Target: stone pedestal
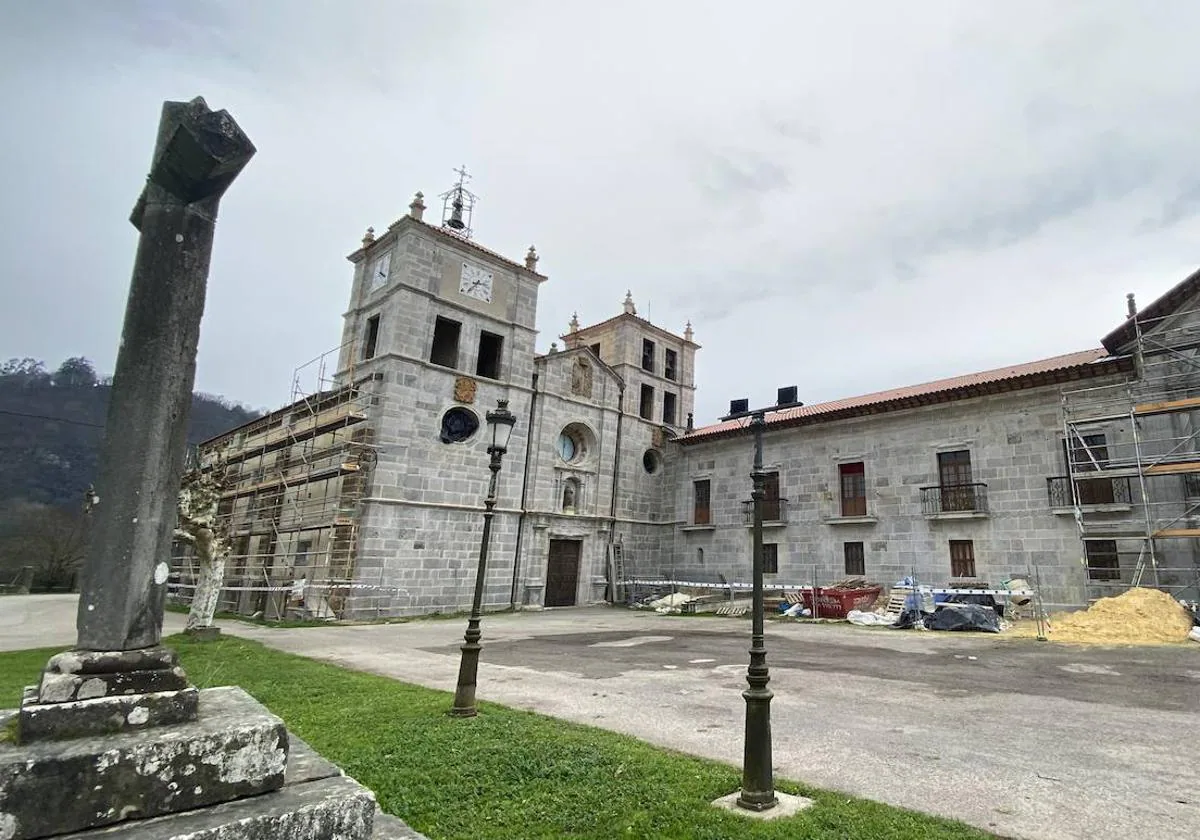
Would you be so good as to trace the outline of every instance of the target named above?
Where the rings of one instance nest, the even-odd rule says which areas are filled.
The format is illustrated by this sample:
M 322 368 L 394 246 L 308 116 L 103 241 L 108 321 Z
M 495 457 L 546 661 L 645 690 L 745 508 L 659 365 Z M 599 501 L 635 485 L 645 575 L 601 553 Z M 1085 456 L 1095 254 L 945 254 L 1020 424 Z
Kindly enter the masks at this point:
M 421 837 L 395 818 L 379 814 L 373 794 L 287 732 L 282 721 L 238 687 L 201 690 L 189 686 L 179 691 L 38 702 L 38 687 L 30 687 L 21 710 L 0 711 L 0 729 L 16 736 L 0 742 L 0 836 L 6 840 L 30 840 L 49 837 L 137 840 L 300 840 L 360 840 Z M 188 702 L 190 697 L 194 707 L 190 720 L 152 725 L 157 703 L 165 703 L 174 718 Z M 63 680 L 46 678 L 62 674 L 48 669 L 41 686 L 63 686 Z

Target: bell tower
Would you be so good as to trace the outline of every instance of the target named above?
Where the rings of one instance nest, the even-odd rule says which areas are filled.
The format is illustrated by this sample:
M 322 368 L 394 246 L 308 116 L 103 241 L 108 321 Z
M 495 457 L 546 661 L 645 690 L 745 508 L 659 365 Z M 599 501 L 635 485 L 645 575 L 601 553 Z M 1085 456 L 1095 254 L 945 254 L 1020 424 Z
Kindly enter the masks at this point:
M 465 188 L 465 182 L 471 178 L 464 165 L 455 170 L 459 177 L 454 187 L 439 196 L 443 201 L 442 226 L 459 236 L 469 239 L 472 234 L 473 209 L 478 197 Z

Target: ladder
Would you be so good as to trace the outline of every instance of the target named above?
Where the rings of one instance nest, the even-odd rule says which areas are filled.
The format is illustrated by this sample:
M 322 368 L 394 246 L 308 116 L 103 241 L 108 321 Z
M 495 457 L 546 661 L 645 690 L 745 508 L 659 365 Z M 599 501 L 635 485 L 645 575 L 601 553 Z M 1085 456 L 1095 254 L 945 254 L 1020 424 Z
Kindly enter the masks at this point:
M 613 595 L 612 600 L 613 604 L 624 603 L 625 599 L 625 568 L 623 552 L 623 546 L 619 543 L 609 543 L 609 549 L 610 555 L 609 559 L 611 572 L 612 590 Z

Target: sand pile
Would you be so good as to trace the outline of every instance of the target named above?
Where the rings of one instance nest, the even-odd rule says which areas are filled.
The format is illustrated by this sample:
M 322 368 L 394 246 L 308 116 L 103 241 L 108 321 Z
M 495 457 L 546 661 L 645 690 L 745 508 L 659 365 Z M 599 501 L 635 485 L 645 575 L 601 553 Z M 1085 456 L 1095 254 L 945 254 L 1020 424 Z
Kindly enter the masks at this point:
M 1086 610 L 1051 617 L 1048 638 L 1053 641 L 1122 644 L 1172 643 L 1186 641 L 1193 624 L 1191 614 L 1171 596 L 1159 590 L 1146 588 L 1133 588 L 1118 596 L 1099 599 Z

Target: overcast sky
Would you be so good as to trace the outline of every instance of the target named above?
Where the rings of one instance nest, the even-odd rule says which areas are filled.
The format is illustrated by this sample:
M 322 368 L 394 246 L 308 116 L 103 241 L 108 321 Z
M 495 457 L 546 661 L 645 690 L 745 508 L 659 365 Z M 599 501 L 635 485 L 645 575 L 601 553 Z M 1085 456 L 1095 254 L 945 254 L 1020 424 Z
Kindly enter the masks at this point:
M 260 408 L 289 400 L 293 368 L 337 344 L 352 272 L 346 259 L 370 224 L 383 231 L 422 189 L 432 207 L 464 162 L 474 176 L 476 241 L 518 260 L 532 242 L 543 256 L 538 348 L 545 351 L 577 310 L 585 325 L 617 314 L 627 287 L 648 319 L 678 333 L 691 318 L 699 344 L 697 423 L 712 422 L 736 396 L 765 404 L 780 385 L 795 384 L 810 403 L 1089 348 L 1122 320 L 1126 291 L 1148 303 L 1200 265 L 1200 3 L 1142 0 L 831 2 L 708 2 L 677 0 L 629 2 L 213 0 L 44 0 L 0 6 L 0 95 L 3 99 L 0 356 L 90 357 L 103 373 L 112 370 L 136 241 L 128 216 L 146 173 L 162 100 L 200 96 L 233 114 L 260 150 L 221 206 L 199 354 L 197 388 Z

